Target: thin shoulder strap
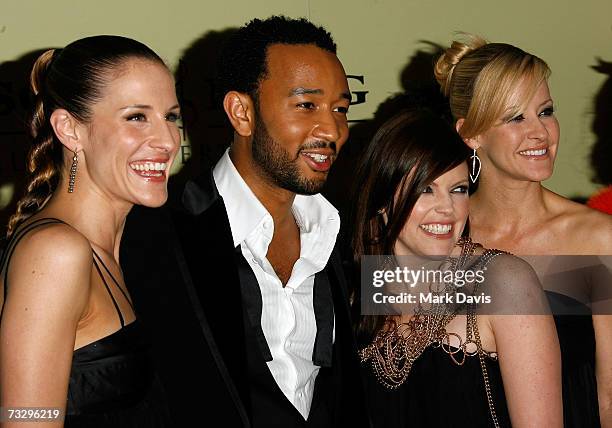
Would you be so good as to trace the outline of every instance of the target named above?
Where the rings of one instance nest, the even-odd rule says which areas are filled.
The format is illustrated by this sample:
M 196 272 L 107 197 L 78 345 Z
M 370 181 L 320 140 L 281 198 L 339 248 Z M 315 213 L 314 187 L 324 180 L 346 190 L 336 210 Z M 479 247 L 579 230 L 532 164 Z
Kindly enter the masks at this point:
M 0 262 L 0 267 L 4 268 L 4 302 L 6 301 L 8 286 L 8 266 L 12 255 L 17 245 L 26 234 L 35 228 L 49 224 L 68 224 L 60 219 L 48 217 L 35 220 L 18 231 L 10 240 L 7 245 L 6 249 Z M 117 287 L 126 299 L 131 308 L 134 309 L 132 302 L 99 256 L 92 247 L 93 259 L 94 265 L 108 293 L 117 312 L 122 329 L 125 325 L 125 321 L 117 302 L 113 295 L 107 282 L 99 266 L 98 261 L 102 265 Z M 0 309 L 0 320 L 2 316 L 4 305 Z
M 95 255 L 93 262 L 96 269 L 108 293 L 117 312 L 122 329 L 125 325 L 124 319 L 117 302 L 112 293 L 109 286 L 104 277 L 96 259 L 96 257 L 99 258 L 99 257 L 92 248 L 92 250 Z M 100 263 L 106 268 L 100 259 Z
M 474 305 L 470 304 L 467 309 L 467 323 L 466 330 L 467 340 L 476 343 L 478 356 L 482 372 L 485 389 L 485 393 L 489 409 L 489 413 L 493 424 L 496 428 L 500 427 L 497 416 L 490 384 L 490 380 L 485 360 L 485 354 L 491 357 L 483 348 L 478 329 Z M 496 257 L 501 254 L 505 254 L 505 252 L 497 249 L 487 249 L 482 255 L 478 261 L 477 265 L 480 270 L 485 269 L 488 264 Z
M 0 320 L 2 317 L 4 306 L 4 302 L 6 302 L 8 287 L 8 273 L 10 260 L 18 244 L 25 235 L 38 227 L 50 224 L 58 224 L 56 223 L 67 224 L 60 219 L 48 217 L 50 218 L 41 218 L 33 221 L 17 231 L 10 239 L 7 243 L 4 251 L 0 260 L 0 269 L 4 269 L 3 303 L 0 309 Z
M 108 275 L 122 294 L 130 306 L 133 311 L 134 307 L 132 302 L 130 298 L 127 294 L 123 289 L 111 272 L 106 265 L 101 257 L 92 248 L 93 254 L 98 260 Z

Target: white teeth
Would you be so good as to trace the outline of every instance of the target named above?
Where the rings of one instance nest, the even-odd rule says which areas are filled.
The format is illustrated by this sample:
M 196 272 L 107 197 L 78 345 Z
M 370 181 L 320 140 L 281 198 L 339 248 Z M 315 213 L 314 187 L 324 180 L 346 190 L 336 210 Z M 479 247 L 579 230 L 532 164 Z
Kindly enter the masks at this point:
M 547 149 L 541 149 L 539 150 L 528 150 L 519 152 L 520 154 L 530 156 L 539 156 L 543 155 L 547 153 Z
M 430 233 L 437 234 L 445 234 L 449 233 L 452 229 L 452 225 L 448 224 L 424 224 L 419 226 L 426 231 Z
M 145 162 L 141 163 L 133 163 L 129 164 L 130 168 L 134 170 L 141 171 L 161 171 L 165 170 L 167 166 L 167 162 Z
M 325 155 L 313 153 L 306 153 L 304 154 L 310 157 L 317 162 L 321 163 L 326 161 L 328 159 L 328 155 Z

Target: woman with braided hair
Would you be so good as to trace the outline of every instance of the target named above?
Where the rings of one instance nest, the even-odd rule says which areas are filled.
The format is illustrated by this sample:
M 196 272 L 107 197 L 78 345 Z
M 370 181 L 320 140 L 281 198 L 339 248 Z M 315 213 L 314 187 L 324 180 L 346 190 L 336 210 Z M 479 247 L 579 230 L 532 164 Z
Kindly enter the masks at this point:
M 554 113 L 553 100 L 548 87 L 549 67 L 543 60 L 512 45 L 501 43 L 488 43 L 480 37 L 466 35 L 467 41 L 454 41 L 436 63 L 435 73 L 443 93 L 448 96 L 456 128 L 464 141 L 472 151 L 470 170 L 472 180 L 477 181 L 478 189 L 470 198 L 470 214 L 471 236 L 483 245 L 508 251 L 521 256 L 536 256 L 531 261 L 546 291 L 554 314 L 562 354 L 564 421 L 566 427 L 612 427 L 612 266 L 612 217 L 569 200 L 545 188 L 541 182 L 551 177 L 559 144 L 559 124 Z
M 135 426 L 152 427 L 169 425 L 163 394 L 149 360 L 147 345 L 135 314 L 118 262 L 119 245 L 126 216 L 135 203 L 155 208 L 166 202 L 168 172 L 179 146 L 179 109 L 172 76 L 165 64 L 152 50 L 137 41 L 117 36 L 95 36 L 78 40 L 61 49 L 48 50 L 39 57 L 32 70 L 31 87 L 36 100 L 31 122 L 32 145 L 28 160 L 29 184 L 8 227 L 9 240 L 0 268 L 0 405 L 4 410 L 19 407 L 40 407 L 58 409 L 65 414 L 65 426 Z M 6 426 L 31 426 L 4 413 Z M 62 426 L 61 418 L 46 417 L 47 426 Z
M 562 423 L 559 347 L 545 297 L 533 269 L 523 260 L 498 250 L 486 249 L 463 236 L 468 214 L 468 150 L 450 124 L 429 110 L 420 107 L 399 113 L 381 126 L 365 151 L 355 178 L 353 253 L 356 264 L 361 265 L 362 287 L 354 302 L 360 313 L 356 330 L 373 425 L 377 428 L 424 427 L 561 427 Z M 368 294 L 373 284 L 366 273 L 372 263 L 387 276 L 398 269 L 415 273 L 432 272 L 408 284 L 396 278 L 374 289 L 386 296 L 389 306 L 381 305 L 382 297 Z M 412 296 L 413 301 L 401 300 L 402 296 Z M 452 273 L 457 280 L 447 279 L 447 273 Z

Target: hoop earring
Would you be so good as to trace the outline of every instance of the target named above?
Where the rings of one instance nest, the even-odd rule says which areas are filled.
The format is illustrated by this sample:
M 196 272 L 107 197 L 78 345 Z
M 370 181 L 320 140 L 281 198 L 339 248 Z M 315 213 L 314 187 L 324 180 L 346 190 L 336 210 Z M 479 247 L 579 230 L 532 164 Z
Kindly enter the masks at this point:
M 76 150 L 72 152 L 74 154 L 70 170 L 68 188 L 68 193 L 73 193 L 75 184 L 77 170 L 78 162 L 78 155 L 76 151 Z
M 473 154 L 470 158 L 472 161 L 472 167 L 469 176 L 472 183 L 476 183 L 477 180 L 481 171 L 481 161 L 477 154 L 476 149 L 473 149 Z M 477 164 L 477 169 L 476 167 Z

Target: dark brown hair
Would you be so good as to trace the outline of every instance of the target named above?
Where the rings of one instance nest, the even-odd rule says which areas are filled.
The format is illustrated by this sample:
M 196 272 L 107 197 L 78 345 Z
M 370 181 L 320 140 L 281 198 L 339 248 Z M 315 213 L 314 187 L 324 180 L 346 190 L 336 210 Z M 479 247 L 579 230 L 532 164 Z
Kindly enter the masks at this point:
M 393 255 L 395 244 L 415 205 L 422 193 L 435 179 L 464 162 L 468 159 L 470 152 L 453 127 L 438 115 L 427 109 L 414 109 L 401 112 L 384 123 L 376 133 L 366 150 L 359 165 L 355 181 L 354 196 L 352 246 L 355 265 L 360 266 L 361 255 Z M 386 316 L 361 316 L 357 329 L 358 333 L 372 336 L 385 325 Z M 359 292 L 358 285 L 355 289 L 358 301 Z M 382 216 L 386 214 L 387 220 Z
M 120 68 L 130 58 L 140 58 L 164 64 L 158 55 L 142 43 L 124 37 L 103 35 L 84 38 L 71 43 L 62 49 L 52 49 L 42 53 L 33 66 L 30 82 L 35 101 L 30 123 L 30 129 L 33 139 L 27 161 L 29 177 L 25 195 L 18 201 L 16 213 L 10 218 L 8 226 L 8 236 L 22 222 L 40 209 L 46 200 L 57 187 L 64 169 L 63 147 L 56 137 L 50 122 L 50 117 L 53 111 L 60 108 L 66 110 L 82 123 L 87 123 L 91 118 L 91 106 L 102 98 L 104 88 L 113 78 L 112 72 Z

